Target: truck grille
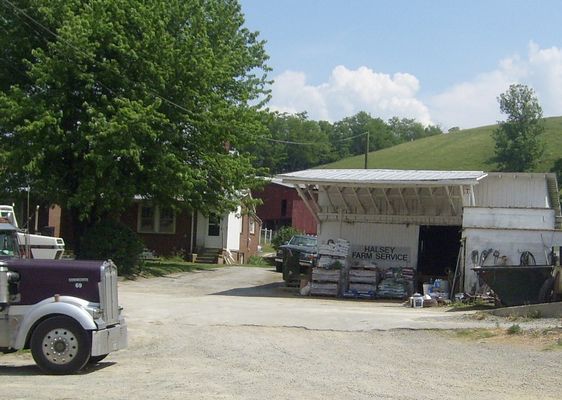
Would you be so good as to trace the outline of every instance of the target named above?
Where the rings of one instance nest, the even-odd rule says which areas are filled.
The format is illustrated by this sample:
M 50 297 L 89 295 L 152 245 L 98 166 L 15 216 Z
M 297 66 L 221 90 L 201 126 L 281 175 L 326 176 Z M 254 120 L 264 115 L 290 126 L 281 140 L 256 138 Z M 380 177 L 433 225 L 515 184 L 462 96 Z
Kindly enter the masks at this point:
M 118 284 L 117 275 L 117 267 L 110 259 L 102 264 L 101 269 L 101 280 L 99 289 L 100 291 L 100 306 L 103 311 L 103 318 L 107 325 L 112 325 L 117 323 L 119 318 L 119 312 L 118 293 L 117 288 Z

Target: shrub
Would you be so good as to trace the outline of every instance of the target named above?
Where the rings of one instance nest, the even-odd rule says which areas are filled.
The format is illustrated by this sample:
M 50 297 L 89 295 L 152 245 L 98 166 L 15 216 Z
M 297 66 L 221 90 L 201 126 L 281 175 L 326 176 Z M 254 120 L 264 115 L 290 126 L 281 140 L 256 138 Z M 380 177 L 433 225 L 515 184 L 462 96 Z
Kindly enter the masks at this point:
M 282 245 L 290 240 L 292 236 L 303 233 L 291 226 L 285 226 L 278 230 L 274 237 L 272 239 L 271 243 L 274 249 L 276 250 Z
M 82 238 L 79 253 L 78 251 L 77 258 L 82 259 L 112 259 L 118 267 L 120 275 L 129 276 L 139 272 L 139 259 L 144 247 L 142 242 L 134 232 L 128 227 L 122 223 L 110 220 L 104 220 L 95 225 L 87 231 Z
M 521 332 L 521 327 L 517 324 L 513 324 L 515 325 L 511 325 L 507 330 L 507 334 L 512 335 L 516 334 L 520 334 Z

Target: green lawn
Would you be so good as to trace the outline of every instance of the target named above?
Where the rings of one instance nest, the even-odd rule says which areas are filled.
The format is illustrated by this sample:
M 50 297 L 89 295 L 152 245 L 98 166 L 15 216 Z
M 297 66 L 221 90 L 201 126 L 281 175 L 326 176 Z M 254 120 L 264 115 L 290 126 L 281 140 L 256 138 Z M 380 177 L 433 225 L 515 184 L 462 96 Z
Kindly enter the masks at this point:
M 163 276 L 174 273 L 185 272 L 193 272 L 198 271 L 211 270 L 223 267 L 226 265 L 208 264 L 198 264 L 172 259 L 168 260 L 164 259 L 162 260 L 144 261 L 141 270 L 141 276 L 149 277 L 150 276 Z
M 203 271 L 216 269 L 236 265 L 224 264 L 201 264 L 188 262 L 175 258 L 173 259 L 167 259 L 144 261 L 141 269 L 140 276 L 147 277 L 156 277 L 168 275 L 174 273 Z M 256 256 L 249 260 L 250 263 L 242 265 L 247 267 L 272 268 L 271 264 L 268 264 L 262 257 Z
M 426 138 L 370 153 L 368 161 L 368 168 L 405 169 L 454 170 L 473 170 L 494 171 L 494 166 L 487 161 L 494 153 L 494 142 L 491 135 L 496 126 L 493 125 L 464 130 L 454 133 L 439 135 Z M 545 118 L 545 132 L 542 137 L 546 145 L 543 157 L 535 170 L 537 172 L 549 172 L 557 158 L 562 157 L 562 117 Z M 317 168 L 326 168 L 347 169 L 364 167 L 364 155 L 343 159 Z

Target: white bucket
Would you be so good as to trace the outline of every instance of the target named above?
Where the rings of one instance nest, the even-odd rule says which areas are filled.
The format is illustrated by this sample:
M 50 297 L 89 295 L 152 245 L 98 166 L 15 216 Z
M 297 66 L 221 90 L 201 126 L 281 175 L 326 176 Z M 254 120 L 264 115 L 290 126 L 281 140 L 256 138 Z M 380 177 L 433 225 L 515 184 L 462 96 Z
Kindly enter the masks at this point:
M 424 282 L 423 287 L 423 294 L 426 295 L 430 295 L 430 294 L 432 291 L 433 284 L 425 284 Z
M 420 294 L 416 293 L 411 299 L 411 306 L 414 308 L 423 308 L 424 299 Z

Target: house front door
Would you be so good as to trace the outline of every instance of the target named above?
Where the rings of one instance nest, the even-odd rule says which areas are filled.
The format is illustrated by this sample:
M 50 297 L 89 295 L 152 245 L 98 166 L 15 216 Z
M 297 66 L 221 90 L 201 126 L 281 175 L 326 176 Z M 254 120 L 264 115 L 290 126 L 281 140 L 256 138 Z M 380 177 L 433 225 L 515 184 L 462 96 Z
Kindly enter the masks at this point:
M 207 232 L 205 240 L 205 248 L 223 248 L 223 232 L 222 219 L 220 216 L 212 215 L 208 217 Z

